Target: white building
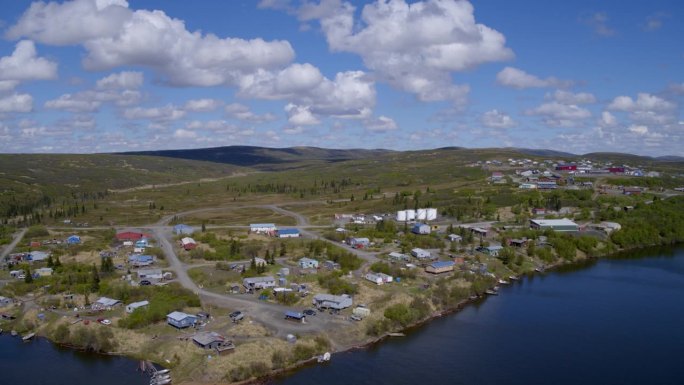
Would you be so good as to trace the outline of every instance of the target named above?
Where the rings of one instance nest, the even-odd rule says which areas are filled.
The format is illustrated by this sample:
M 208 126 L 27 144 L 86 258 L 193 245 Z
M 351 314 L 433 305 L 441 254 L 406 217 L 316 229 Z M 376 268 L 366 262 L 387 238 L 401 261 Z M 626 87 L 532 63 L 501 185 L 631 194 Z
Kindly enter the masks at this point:
M 271 276 L 267 276 L 263 277 L 259 277 L 245 278 L 243 281 L 243 286 L 248 289 L 262 289 L 276 286 L 276 280 Z
M 147 307 L 149 305 L 149 301 L 145 300 L 143 301 L 135 302 L 128 305 L 126 305 L 126 312 L 129 313 L 133 313 L 136 309 L 141 308 Z
M 378 285 L 381 285 L 385 283 L 389 283 L 393 282 L 393 277 L 389 275 L 382 273 L 370 273 L 370 272 L 365 275 L 365 279 Z
M 259 223 L 255 224 L 250 224 L 250 232 L 255 233 L 274 233 L 277 229 L 276 225 L 272 223 Z
M 419 259 L 431 259 L 432 257 L 430 252 L 426 250 L 419 248 L 415 248 L 411 250 L 411 255 Z
M 348 295 L 342 295 L 320 294 L 316 294 L 313 299 L 313 305 L 319 308 L 328 308 L 332 309 L 341 310 L 352 306 L 353 302 L 352 298 Z

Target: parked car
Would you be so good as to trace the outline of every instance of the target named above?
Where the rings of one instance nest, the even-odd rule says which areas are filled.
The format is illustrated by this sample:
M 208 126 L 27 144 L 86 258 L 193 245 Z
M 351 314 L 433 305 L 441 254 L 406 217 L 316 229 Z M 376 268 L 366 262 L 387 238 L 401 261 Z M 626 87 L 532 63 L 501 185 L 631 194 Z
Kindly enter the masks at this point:
M 140 280 L 140 285 L 147 286 L 147 285 L 151 285 L 151 282 L 148 280 L 142 280 L 141 282 Z
M 311 309 L 307 309 L 303 311 L 304 314 L 308 316 L 315 316 L 317 314 L 315 310 Z
M 111 321 L 108 319 L 98 319 L 98 322 L 104 325 L 111 325 Z
M 237 322 L 243 319 L 244 318 L 244 314 L 240 311 L 236 311 L 229 314 L 229 318 L 234 322 Z
M 350 318 L 350 320 L 355 321 L 361 321 L 362 319 L 362 318 L 356 315 L 351 315 Z

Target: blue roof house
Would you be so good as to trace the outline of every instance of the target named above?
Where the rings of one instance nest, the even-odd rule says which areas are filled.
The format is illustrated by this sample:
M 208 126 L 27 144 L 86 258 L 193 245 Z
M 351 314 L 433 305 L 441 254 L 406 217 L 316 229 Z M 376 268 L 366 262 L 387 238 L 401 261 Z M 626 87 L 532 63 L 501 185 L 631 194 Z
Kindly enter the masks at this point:
M 295 238 L 300 236 L 300 232 L 298 229 L 290 228 L 288 229 L 281 229 L 277 230 L 277 237 L 282 238 Z
M 415 225 L 412 227 L 411 232 L 415 234 L 422 235 L 430 234 L 431 230 L 430 226 L 426 224 L 419 223 Z
M 194 233 L 194 228 L 190 226 L 183 224 L 178 224 L 176 225 L 175 225 L 173 230 L 176 235 L 180 235 L 187 234 L 189 235 Z
M 66 239 L 66 243 L 69 244 L 79 244 L 81 243 L 81 239 L 79 236 L 75 235 L 71 235 Z
M 148 266 L 154 263 L 154 257 L 150 255 L 143 255 L 135 254 L 130 256 L 129 255 L 128 262 L 133 266 L 140 267 L 144 266 Z
M 175 311 L 168 314 L 167 317 L 167 323 L 170 325 L 180 329 L 189 327 L 194 326 L 197 321 L 197 317 L 193 315 L 188 314 L 181 312 Z
M 135 246 L 137 248 L 144 248 L 149 247 L 149 240 L 146 238 L 141 238 L 140 240 L 136 241 Z

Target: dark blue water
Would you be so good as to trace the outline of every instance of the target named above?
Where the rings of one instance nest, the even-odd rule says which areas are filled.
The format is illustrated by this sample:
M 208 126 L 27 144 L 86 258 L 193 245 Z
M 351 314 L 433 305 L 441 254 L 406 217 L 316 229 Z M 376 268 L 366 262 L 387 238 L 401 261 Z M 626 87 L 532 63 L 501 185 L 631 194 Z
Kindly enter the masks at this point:
M 370 349 L 333 355 L 330 364 L 308 367 L 286 378 L 275 380 L 274 384 L 478 384 L 583 384 L 684 384 L 684 247 L 655 249 L 627 255 L 620 259 L 610 259 L 526 279 L 502 290 L 500 296 L 486 299 L 483 303 L 467 307 L 462 312 L 436 320 L 402 338 L 388 340 Z
M 124 358 L 91 354 L 58 347 L 45 339 L 39 338 L 25 344 L 19 337 L 11 337 L 6 331 L 0 337 L 0 384 L 7 385 L 135 385 L 149 385 L 150 377 L 136 370 L 138 362 Z

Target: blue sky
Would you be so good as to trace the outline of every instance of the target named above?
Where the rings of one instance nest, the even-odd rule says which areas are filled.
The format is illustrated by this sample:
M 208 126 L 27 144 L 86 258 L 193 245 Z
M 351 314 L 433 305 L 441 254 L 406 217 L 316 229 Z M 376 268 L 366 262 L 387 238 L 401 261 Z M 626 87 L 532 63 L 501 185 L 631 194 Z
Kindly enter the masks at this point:
M 599 151 L 627 152 L 645 155 L 684 155 L 684 22 L 684 4 L 680 1 L 516 1 L 400 0 L 368 1 L 319 0 L 201 1 L 75 0 L 54 2 L 11 1 L 0 12 L 0 151 L 6 153 L 29 152 L 81 153 L 245 145 L 282 147 L 306 145 L 333 148 L 423 149 L 448 146 L 545 148 L 580 153 Z

